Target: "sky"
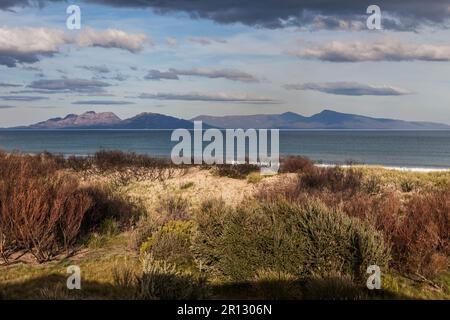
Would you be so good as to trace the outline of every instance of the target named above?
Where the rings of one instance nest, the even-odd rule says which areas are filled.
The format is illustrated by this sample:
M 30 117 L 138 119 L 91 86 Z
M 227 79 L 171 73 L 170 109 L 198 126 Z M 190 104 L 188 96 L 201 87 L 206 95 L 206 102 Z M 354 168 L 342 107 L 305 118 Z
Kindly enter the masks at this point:
M 325 109 L 383 118 L 450 123 L 450 0 L 411 1 L 393 0 L 340 0 L 249 0 L 245 1 L 225 0 L 112 0 L 66 1 L 0 0 L 0 127 L 24 125 L 73 113 L 112 111 L 123 119 L 144 112 L 155 112 L 188 119 L 201 115 L 277 114 L 290 111 L 310 116 Z M 77 4 L 81 11 L 81 28 L 76 30 L 67 29 L 67 7 Z M 377 4 L 381 11 L 381 29 L 369 29 L 366 22 L 370 15 L 366 12 L 370 4 Z

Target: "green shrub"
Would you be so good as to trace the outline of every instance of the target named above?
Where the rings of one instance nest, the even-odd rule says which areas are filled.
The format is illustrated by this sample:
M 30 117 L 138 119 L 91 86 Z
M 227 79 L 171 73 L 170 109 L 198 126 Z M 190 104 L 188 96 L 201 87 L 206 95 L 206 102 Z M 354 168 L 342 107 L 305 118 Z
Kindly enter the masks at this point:
M 377 265 L 381 267 L 386 267 L 389 260 L 389 255 L 385 246 L 382 234 L 378 232 L 371 226 L 355 218 L 351 218 L 339 211 L 331 211 L 322 206 L 313 203 L 307 206 L 303 212 L 301 220 L 298 226 L 300 232 L 304 235 L 305 254 L 307 258 L 303 266 L 303 272 L 306 274 L 319 275 L 321 276 L 336 272 L 340 274 L 350 275 L 353 278 L 362 278 L 365 274 L 366 270 L 369 265 Z
M 143 273 L 137 280 L 137 299 L 153 300 L 157 299 L 166 300 L 186 300 L 203 299 L 207 297 L 208 293 L 207 286 L 207 280 L 203 277 L 198 277 L 186 272 L 182 272 L 177 269 L 176 265 L 163 261 L 154 259 L 150 254 L 143 258 Z
M 190 214 L 189 210 L 190 204 L 188 200 L 178 195 L 170 195 L 161 199 L 155 211 L 141 216 L 132 235 L 130 246 L 135 250 L 139 250 L 143 242 L 144 242 L 169 221 L 188 221 L 190 218 Z
M 317 202 L 310 202 L 304 205 L 298 205 L 282 200 L 259 203 L 253 201 L 247 201 L 235 209 L 227 207 L 219 201 L 205 203 L 196 217 L 198 227 L 193 242 L 194 253 L 203 266 L 216 274 L 235 281 L 244 281 L 254 278 L 257 269 L 268 269 L 278 272 L 286 272 L 297 276 L 326 275 L 332 273 L 344 274 L 356 279 L 364 276 L 367 266 L 375 264 L 383 268 L 387 264 L 389 256 L 381 234 L 368 225 L 357 219 L 349 217 L 339 211 L 334 211 Z
M 190 250 L 192 233 L 194 229 L 194 222 L 190 221 L 170 221 L 163 226 L 150 237 L 142 244 L 140 249 L 141 255 L 151 253 L 156 260 L 164 260 L 170 263 L 173 263 L 185 268 L 189 268 L 193 267 L 194 263 L 193 257 Z

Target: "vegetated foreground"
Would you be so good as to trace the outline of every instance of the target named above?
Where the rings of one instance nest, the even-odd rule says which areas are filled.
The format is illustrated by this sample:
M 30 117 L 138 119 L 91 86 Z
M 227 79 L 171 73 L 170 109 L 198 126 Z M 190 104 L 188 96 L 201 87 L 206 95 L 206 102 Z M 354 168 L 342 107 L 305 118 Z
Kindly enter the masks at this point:
M 330 168 L 315 167 L 308 159 L 297 157 L 283 159 L 281 173 L 273 177 L 260 177 L 257 167 L 249 165 L 194 166 L 174 167 L 168 162 L 138 155 L 111 151 L 102 151 L 89 158 L 65 158 L 46 153 L 34 156 L 0 153 L 0 299 L 221 299 L 450 299 L 450 172 L 423 173 L 401 172 L 370 167 Z M 80 266 L 82 274 L 82 290 L 67 290 L 67 268 L 70 264 Z M 369 265 L 378 265 L 382 272 L 382 290 L 367 290 L 367 270 Z

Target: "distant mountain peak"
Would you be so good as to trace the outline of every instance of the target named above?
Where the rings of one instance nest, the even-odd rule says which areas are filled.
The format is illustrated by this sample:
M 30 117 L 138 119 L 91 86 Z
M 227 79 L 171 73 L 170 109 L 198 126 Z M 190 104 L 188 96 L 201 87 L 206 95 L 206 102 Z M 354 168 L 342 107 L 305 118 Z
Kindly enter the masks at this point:
M 77 117 L 77 115 L 75 114 L 69 114 L 67 115 L 63 118 L 62 119 L 64 120 Z M 60 118 L 54 118 L 49 120 L 59 120 L 62 118 L 58 117 Z
M 156 113 L 146 112 L 142 112 L 138 114 L 133 117 L 133 118 L 142 117 L 150 116 L 155 115 L 159 115 Z
M 282 113 L 281 115 L 286 116 L 298 116 L 299 114 L 292 112 L 289 111 L 289 112 Z
M 327 109 L 322 110 L 319 114 L 346 114 L 344 113 L 338 112 L 333 110 Z
M 289 121 L 302 121 L 305 117 L 297 113 L 291 112 L 286 112 L 280 115 L 283 119 L 285 119 Z

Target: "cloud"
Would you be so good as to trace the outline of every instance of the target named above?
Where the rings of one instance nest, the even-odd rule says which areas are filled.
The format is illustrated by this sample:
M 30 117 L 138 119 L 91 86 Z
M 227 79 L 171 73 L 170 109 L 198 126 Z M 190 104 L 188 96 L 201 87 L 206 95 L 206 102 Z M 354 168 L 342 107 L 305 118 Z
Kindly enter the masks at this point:
M 179 78 L 176 73 L 175 73 L 172 71 L 162 72 L 158 70 L 150 70 L 146 76 L 145 75 L 144 79 L 149 80 L 153 80 L 157 81 L 164 80 L 179 80 Z
M 165 41 L 167 46 L 172 47 L 170 48 L 174 48 L 178 47 L 178 42 L 176 38 L 171 37 L 167 37 Z
M 95 73 L 100 73 L 104 74 L 106 73 L 110 73 L 110 72 L 109 68 L 103 65 L 104 66 L 77 66 L 77 68 L 78 68 L 94 72 Z
M 71 103 L 74 105 L 129 105 L 134 104 L 134 102 L 122 101 L 104 100 L 90 100 L 88 101 L 76 101 Z
M 353 31 L 359 31 L 367 29 L 366 21 L 360 21 L 346 20 L 335 17 L 329 16 L 322 16 L 320 15 L 313 18 L 310 24 L 309 29 L 314 31 L 317 30 L 330 30 Z
M 65 78 L 63 79 L 45 80 L 41 80 L 33 81 L 28 87 L 33 89 L 54 91 L 61 92 L 89 92 L 102 91 L 106 87 L 111 86 L 107 83 L 102 81 L 97 80 L 77 79 L 71 79 Z
M 47 0 L 1 0 L 0 3 L 0 10 L 8 10 L 17 7 L 22 7 L 33 6 L 42 7 Z M 59 1 L 57 0 L 49 0 L 52 1 Z
M 0 87 L 22 87 L 22 85 L 18 84 L 6 83 L 0 82 Z
M 298 57 L 317 59 L 324 61 L 337 62 L 385 61 L 410 61 L 414 60 L 429 61 L 450 61 L 450 45 L 444 45 L 405 43 L 395 39 L 387 38 L 374 42 L 350 41 L 333 41 L 324 45 L 313 45 L 309 47 L 288 53 Z
M 39 56 L 51 56 L 58 52 L 61 45 L 69 42 L 68 36 L 62 31 L 53 29 L 41 28 L 30 28 L 26 27 L 16 28 L 4 28 L 0 27 L 0 65 L 4 65 L 8 67 L 15 67 L 17 63 L 33 63 L 39 61 Z
M 32 90 L 26 89 L 28 90 L 17 90 L 9 91 L 9 94 L 57 94 L 61 93 L 61 91 L 57 91 L 41 90 L 34 89 Z M 69 91 L 65 91 L 63 92 L 67 92 Z
M 44 56 L 52 56 L 60 52 L 62 46 L 68 44 L 74 44 L 81 48 L 92 47 L 115 48 L 126 50 L 133 53 L 141 51 L 146 43 L 151 44 L 151 40 L 145 34 L 131 34 L 117 29 L 95 30 L 91 28 L 83 28 L 82 32 L 75 36 L 58 29 L 42 28 L 20 27 L 11 28 L 5 27 L 0 27 L 0 65 L 4 65 L 8 67 L 16 67 L 17 64 L 26 63 L 34 63 L 38 61 Z
M 17 108 L 15 106 L 5 105 L 0 105 L 0 109 L 10 109 Z
M 132 34 L 116 29 L 108 29 L 101 31 L 97 31 L 89 27 L 83 28 L 83 30 L 79 36 L 77 37 L 76 42 L 79 47 L 94 47 L 113 48 L 117 48 L 130 51 L 130 52 L 135 53 L 142 51 L 144 44 L 152 44 L 152 41 L 144 34 Z
M 259 82 L 259 80 L 250 74 L 242 71 L 230 69 L 223 69 L 201 68 L 196 68 L 187 70 L 173 69 L 169 69 L 168 71 L 164 72 L 157 70 L 150 70 L 148 74 L 144 78 L 148 80 L 179 80 L 179 76 L 190 76 L 203 77 L 211 79 L 224 78 L 233 81 L 238 81 L 250 83 L 253 82 Z
M 37 96 L 0 96 L 0 100 L 9 101 L 20 101 L 27 102 L 43 100 L 48 100 L 48 98 L 47 97 Z
M 362 84 L 354 82 L 331 82 L 327 83 L 316 83 L 294 84 L 285 85 L 284 88 L 291 90 L 308 90 L 317 91 L 325 93 L 337 95 L 358 96 L 372 95 L 373 96 L 399 96 L 404 95 L 411 94 L 411 92 L 405 89 L 389 86 L 379 86 Z
M 184 94 L 176 93 L 160 93 L 152 94 L 144 93 L 137 97 L 141 99 L 166 100 L 191 101 L 216 102 L 233 102 L 238 103 L 261 104 L 276 104 L 280 103 L 280 101 L 265 97 L 254 97 L 247 95 L 234 95 L 223 93 L 188 93 Z
M 211 45 L 215 43 L 220 43 L 224 44 L 228 42 L 226 41 L 228 40 L 215 38 L 197 37 L 189 37 L 188 40 L 189 42 L 202 45 L 204 46 Z
M 247 0 L 243 1 L 229 0 L 209 0 L 205 1 L 193 0 L 91 0 L 88 2 L 120 7 L 151 8 L 157 13 L 164 14 L 175 12 L 187 12 L 193 19 L 203 18 L 224 24 L 240 23 L 251 26 L 270 28 L 282 28 L 288 26 L 304 26 L 314 22 L 314 18 L 319 15 L 325 17 L 333 17 L 338 20 L 353 21 L 365 21 L 367 17 L 366 8 L 374 2 L 367 0 L 324 0 L 320 1 L 304 0 Z M 449 4 L 448 0 L 377 0 L 376 4 L 382 9 L 384 27 L 400 30 L 411 30 L 423 26 L 430 25 L 446 27 L 450 16 Z M 7 9 L 16 6 L 22 6 L 59 0 L 35 1 L 19 0 L 15 1 L 9 0 L 2 0 L 0 4 L 0 8 Z
M 250 74 L 238 70 L 228 69 L 221 69 L 199 68 L 194 68 L 196 69 L 186 70 L 170 69 L 170 71 L 178 75 L 189 76 L 193 76 L 204 77 L 214 79 L 218 78 L 222 78 L 234 81 L 249 82 L 258 82 L 260 81 Z
M 22 69 L 28 71 L 41 72 L 43 71 L 40 67 L 30 66 L 22 66 Z
M 120 72 L 118 73 L 109 79 L 113 80 L 120 81 L 120 82 L 125 81 L 129 78 L 129 76 L 121 73 Z

